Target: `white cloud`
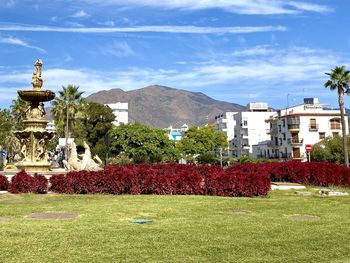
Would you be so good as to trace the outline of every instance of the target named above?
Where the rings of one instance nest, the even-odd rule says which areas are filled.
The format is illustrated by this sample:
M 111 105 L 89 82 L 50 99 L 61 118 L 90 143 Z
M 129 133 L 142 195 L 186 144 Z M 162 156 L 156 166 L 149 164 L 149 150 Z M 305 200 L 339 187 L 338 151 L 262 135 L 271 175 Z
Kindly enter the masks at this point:
M 305 95 L 323 98 L 322 102 L 329 103 L 330 97 L 336 100 L 336 96 L 330 96 L 329 91 L 324 91 L 323 84 L 327 77 L 324 73 L 328 71 L 336 65 L 349 64 L 348 61 L 344 61 L 345 54 L 336 54 L 326 50 L 313 49 L 302 47 L 290 47 L 285 49 L 278 47 L 264 47 L 271 52 L 268 56 L 265 52 L 258 51 L 255 56 L 252 56 L 254 50 L 264 50 L 259 47 L 253 47 L 237 60 L 234 53 L 221 54 L 218 58 L 210 61 L 182 61 L 180 67 L 169 68 L 165 69 L 159 68 L 142 68 L 138 67 L 126 68 L 117 68 L 104 71 L 82 68 L 75 69 L 55 68 L 43 70 L 44 88 L 56 91 L 61 90 L 61 86 L 70 84 L 79 85 L 86 95 L 105 89 L 120 88 L 127 90 L 139 88 L 153 84 L 157 84 L 197 91 L 203 91 L 210 96 L 219 97 L 221 93 L 227 94 L 224 99 L 244 104 L 253 98 L 248 94 L 256 94 L 253 99 L 266 100 L 274 100 L 278 103 L 285 102 L 288 93 L 301 97 Z M 11 69 L 2 69 L 0 73 L 0 89 L 6 86 L 15 88 L 29 86 L 32 70 L 18 71 Z M 307 86 L 307 94 L 303 91 Z
M 0 43 L 12 45 L 15 45 L 24 47 L 37 50 L 38 51 L 42 53 L 46 53 L 47 52 L 43 49 L 42 48 L 30 45 L 26 42 L 25 41 L 15 37 L 11 36 L 0 36 Z
M 203 34 L 233 34 L 256 33 L 262 32 L 281 31 L 285 31 L 288 29 L 283 26 L 248 26 L 226 27 L 208 27 L 186 26 L 146 26 L 124 27 L 88 27 L 57 27 L 29 25 L 21 25 L 13 24 L 15 25 L 0 24 L 0 31 L 14 31 L 37 32 L 55 32 L 78 33 L 128 33 L 147 32 L 170 33 L 180 33 Z
M 76 12 L 72 15 L 71 16 L 71 17 L 76 18 L 86 18 L 90 16 L 90 15 L 83 10 L 81 10 Z
M 132 56 L 136 55 L 135 51 L 129 46 L 127 42 L 124 41 L 120 42 L 115 41 L 111 44 L 107 45 L 100 48 L 101 53 L 108 56 L 109 55 L 115 56 L 118 57 L 123 57 Z
M 288 5 L 292 6 L 300 10 L 304 11 L 308 11 L 321 13 L 325 13 L 332 12 L 333 10 L 332 8 L 327 6 L 315 4 L 302 2 L 290 1 L 289 3 L 288 1 Z
M 3 0 L 5 1 L 4 4 L 5 7 L 10 8 L 15 6 L 15 0 Z
M 141 7 L 145 6 L 154 8 L 173 9 L 202 10 L 200 9 L 222 9 L 229 12 L 241 14 L 256 15 L 292 14 L 308 11 L 323 13 L 333 11 L 329 6 L 314 4 L 308 2 L 300 1 L 267 0 L 189 0 L 183 0 L 179 1 L 169 0 L 161 0 L 163 1 L 155 0 L 81 0 L 85 2 L 92 4 L 123 6 L 134 6 Z

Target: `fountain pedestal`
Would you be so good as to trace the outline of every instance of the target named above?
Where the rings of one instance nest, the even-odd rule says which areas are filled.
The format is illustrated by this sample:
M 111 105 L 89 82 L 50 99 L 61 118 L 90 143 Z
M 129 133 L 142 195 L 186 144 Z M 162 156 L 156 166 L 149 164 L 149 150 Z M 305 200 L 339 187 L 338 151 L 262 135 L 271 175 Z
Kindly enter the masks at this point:
M 26 111 L 26 119 L 23 121 L 25 128 L 24 130 L 15 132 L 15 136 L 19 139 L 21 146 L 20 154 L 22 160 L 15 165 L 18 169 L 30 172 L 45 172 L 49 171 L 50 165 L 48 161 L 48 156 L 47 147 L 50 140 L 54 135 L 54 133 L 46 131 L 45 128 L 48 122 L 45 118 L 44 102 L 52 100 L 55 96 L 54 92 L 47 90 L 41 90 L 43 82 L 41 75 L 42 62 L 38 59 L 35 64 L 35 71 L 33 74 L 32 80 L 33 90 L 19 90 L 18 93 L 19 97 L 28 103 L 28 107 Z

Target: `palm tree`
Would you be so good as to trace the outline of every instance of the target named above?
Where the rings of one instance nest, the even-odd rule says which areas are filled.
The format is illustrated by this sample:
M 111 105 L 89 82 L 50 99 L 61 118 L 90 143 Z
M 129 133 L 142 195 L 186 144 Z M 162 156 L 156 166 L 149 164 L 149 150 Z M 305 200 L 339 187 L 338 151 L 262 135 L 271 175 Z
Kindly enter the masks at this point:
M 25 120 L 27 111 L 28 109 L 29 103 L 28 103 L 19 97 L 18 96 L 16 100 L 12 100 L 12 103 L 10 107 L 11 109 L 11 113 L 14 118 L 17 122 L 16 123 L 16 129 L 20 129 L 23 128 L 23 120 Z
M 58 127 L 64 128 L 64 132 L 66 140 L 66 144 L 67 146 L 68 137 L 70 137 L 71 130 L 74 125 L 75 116 L 79 110 L 81 105 L 84 100 L 82 97 L 83 92 L 79 92 L 79 86 L 72 85 L 68 85 L 67 87 L 62 86 L 62 91 L 59 91 L 59 96 L 54 99 L 52 103 L 52 112 L 54 116 L 55 121 Z M 68 159 L 67 151 L 66 153 L 66 158 Z
M 345 122 L 345 118 L 344 99 L 343 97 L 345 92 L 347 94 L 349 91 L 350 75 L 350 71 L 347 71 L 345 66 L 343 65 L 344 66 L 332 68 L 330 73 L 324 73 L 330 77 L 330 79 L 325 82 L 324 85 L 326 88 L 330 88 L 332 90 L 337 90 L 338 94 L 338 100 L 341 116 L 342 131 L 343 139 L 343 146 L 345 163 L 346 167 L 349 167 L 349 159 L 347 139 L 347 134 Z

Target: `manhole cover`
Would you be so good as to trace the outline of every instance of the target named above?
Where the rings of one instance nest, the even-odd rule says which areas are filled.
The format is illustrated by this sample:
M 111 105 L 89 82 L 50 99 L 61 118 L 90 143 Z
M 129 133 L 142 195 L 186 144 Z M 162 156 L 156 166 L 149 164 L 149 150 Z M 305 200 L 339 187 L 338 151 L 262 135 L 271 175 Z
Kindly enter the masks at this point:
M 27 218 L 34 219 L 73 219 L 78 217 L 78 214 L 74 213 L 57 213 L 52 212 L 48 213 L 33 213 L 27 216 Z
M 15 218 L 7 217 L 0 217 L 0 222 L 9 222 L 17 220 Z
M 244 210 L 236 210 L 231 212 L 234 214 L 237 215 L 243 215 L 251 213 L 250 211 Z
M 134 220 L 130 220 L 129 222 L 133 223 L 142 224 L 149 223 L 153 221 L 154 220 L 144 219 L 136 219 Z
M 320 218 L 317 216 L 302 214 L 294 214 L 296 215 L 291 215 L 290 214 L 289 219 L 296 221 L 307 221 L 311 222 L 319 220 Z

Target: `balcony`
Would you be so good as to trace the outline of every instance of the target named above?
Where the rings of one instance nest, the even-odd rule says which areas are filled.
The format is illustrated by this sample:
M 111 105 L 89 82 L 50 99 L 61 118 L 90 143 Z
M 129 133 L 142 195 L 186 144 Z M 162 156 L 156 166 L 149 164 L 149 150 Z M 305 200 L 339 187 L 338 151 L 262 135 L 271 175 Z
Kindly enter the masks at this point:
M 309 125 L 309 131 L 312 132 L 317 132 L 319 128 L 319 125 L 317 124 L 313 124 Z
M 270 129 L 266 129 L 266 133 L 269 134 L 274 135 L 278 134 L 278 129 L 276 128 L 272 128 Z
M 299 131 L 300 129 L 300 124 L 288 124 L 288 130 L 291 131 Z
M 288 141 L 289 144 L 292 145 L 302 145 L 303 143 L 303 139 L 297 138 L 289 138 Z
M 270 141 L 267 142 L 267 146 L 273 148 L 277 148 L 279 146 L 277 142 L 275 141 L 270 140 Z
M 242 147 L 242 149 L 250 149 L 250 146 L 246 144 L 243 144 Z

